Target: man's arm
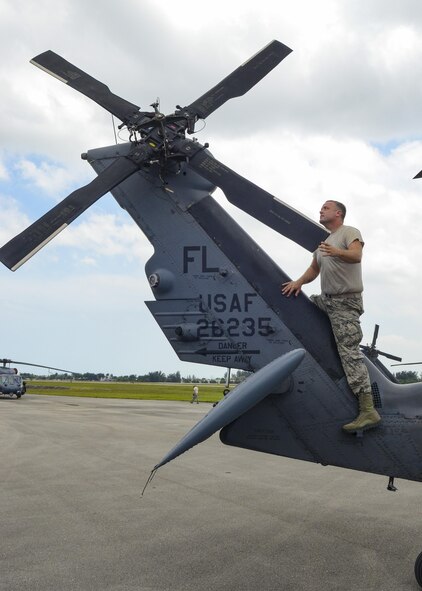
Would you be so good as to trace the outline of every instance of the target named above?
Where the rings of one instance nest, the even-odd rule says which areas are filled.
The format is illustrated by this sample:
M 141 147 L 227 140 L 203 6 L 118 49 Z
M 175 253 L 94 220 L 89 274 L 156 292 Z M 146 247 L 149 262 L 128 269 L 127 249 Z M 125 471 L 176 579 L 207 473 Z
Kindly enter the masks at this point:
M 322 255 L 323 256 L 339 257 L 343 261 L 347 263 L 357 263 L 361 262 L 362 256 L 362 244 L 357 238 L 349 245 L 347 249 L 340 249 L 333 246 L 324 242 L 321 242 L 319 249 Z
M 282 294 L 288 297 L 293 293 L 297 297 L 301 291 L 302 285 L 309 283 L 316 279 L 318 277 L 320 270 L 315 257 L 314 257 L 310 266 L 300 278 L 294 281 L 290 281 L 282 284 L 281 289 Z

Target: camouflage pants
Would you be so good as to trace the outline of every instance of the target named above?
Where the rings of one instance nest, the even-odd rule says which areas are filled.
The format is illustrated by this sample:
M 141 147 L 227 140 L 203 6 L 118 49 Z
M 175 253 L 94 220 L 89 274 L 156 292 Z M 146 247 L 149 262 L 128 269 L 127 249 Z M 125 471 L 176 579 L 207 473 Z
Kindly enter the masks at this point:
M 371 386 L 368 371 L 364 361 L 363 355 L 359 347 L 363 335 L 360 324 L 360 317 L 364 311 L 362 299 L 360 295 L 354 297 L 346 298 L 337 297 L 329 298 L 319 295 L 313 295 L 310 299 L 321 309 L 327 314 L 330 320 L 338 351 L 348 383 L 353 393 L 357 396 L 361 393 L 371 393 Z

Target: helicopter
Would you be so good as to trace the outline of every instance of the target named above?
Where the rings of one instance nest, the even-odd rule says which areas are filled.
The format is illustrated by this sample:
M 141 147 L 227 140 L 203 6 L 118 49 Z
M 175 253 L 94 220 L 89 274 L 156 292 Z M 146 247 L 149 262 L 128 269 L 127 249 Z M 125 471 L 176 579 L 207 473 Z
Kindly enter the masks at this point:
M 355 417 L 355 400 L 345 378 L 328 318 L 302 293 L 293 299 L 280 296 L 280 286 L 291 279 L 227 212 L 212 195 L 218 186 L 230 203 L 312 253 L 328 235 L 326 229 L 218 161 L 211 152 L 194 137 L 196 124 L 232 99 L 243 96 L 292 53 L 290 48 L 275 39 L 199 98 L 167 115 L 160 112 L 158 101 L 151 103 L 152 111 L 141 111 L 140 107 L 112 93 L 108 87 L 51 50 L 32 58 L 31 63 L 88 97 L 120 120 L 129 133 L 129 142 L 92 149 L 82 155 L 98 175 L 85 186 L 76 190 L 0 249 L 0 261 L 14 272 L 107 192 L 111 192 L 119 205 L 128 213 L 154 247 L 144 269 L 154 299 L 145 303 L 180 360 L 245 370 L 252 374 L 222 399 L 154 467 L 151 478 L 158 469 L 218 431 L 222 443 L 264 453 L 387 476 L 388 490 L 395 491 L 394 478 L 422 481 L 422 384 L 397 384 L 380 360 L 374 341 L 363 353 L 370 377 L 374 402 L 383 422 L 375 429 L 350 435 L 340 428 Z M 422 586 L 422 553 L 415 563 L 415 576 Z
M 74 373 L 67 370 L 26 362 L 3 358 L 4 359 L 0 359 L 0 393 L 8 395 L 11 398 L 14 394 L 18 400 L 26 393 L 26 383 L 16 368 L 10 368 L 10 364 L 14 364 L 37 367 L 54 370 L 66 373 Z

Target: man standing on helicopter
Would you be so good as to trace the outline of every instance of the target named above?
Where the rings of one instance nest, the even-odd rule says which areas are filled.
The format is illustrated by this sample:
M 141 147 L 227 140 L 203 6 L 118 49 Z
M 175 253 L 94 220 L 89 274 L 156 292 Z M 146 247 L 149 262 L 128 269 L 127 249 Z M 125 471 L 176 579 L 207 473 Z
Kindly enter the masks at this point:
M 369 375 L 359 346 L 362 339 L 362 333 L 359 319 L 363 312 L 362 292 L 363 288 L 361 265 L 362 253 L 364 243 L 360 231 L 353 227 L 344 225 L 346 209 L 342 203 L 332 200 L 326 200 L 320 211 L 320 222 L 330 233 L 329 237 L 321 243 L 315 252 L 310 266 L 299 279 L 284 283 L 281 287 L 282 294 L 288 297 L 293 293 L 296 297 L 301 291 L 302 285 L 310 283 L 320 275 L 321 281 L 321 295 L 311 295 L 311 300 L 329 316 L 340 358 L 349 386 L 359 401 L 359 414 L 355 420 L 342 427 L 347 432 L 352 433 L 374 427 L 382 421 L 374 406 Z

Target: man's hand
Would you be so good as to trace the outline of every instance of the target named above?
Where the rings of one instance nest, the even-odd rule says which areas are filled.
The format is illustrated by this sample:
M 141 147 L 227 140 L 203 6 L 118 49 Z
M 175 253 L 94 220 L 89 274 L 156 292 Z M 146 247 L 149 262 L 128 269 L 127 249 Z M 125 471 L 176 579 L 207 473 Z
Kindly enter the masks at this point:
M 340 249 L 337 248 L 325 242 L 321 242 L 319 246 L 319 249 L 322 255 L 322 256 L 326 256 L 335 257 L 340 255 Z
M 362 243 L 356 239 L 349 246 L 346 250 L 340 249 L 333 246 L 325 242 L 321 242 L 319 246 L 320 251 L 322 256 L 338 257 L 343 261 L 347 263 L 360 263 L 362 256 Z
M 314 257 L 310 266 L 305 272 L 299 279 L 286 282 L 282 284 L 280 289 L 282 294 L 288 297 L 292 294 L 298 296 L 301 291 L 302 286 L 313 281 L 319 274 L 319 268 L 317 263 L 315 257 Z
M 281 293 L 286 296 L 289 297 L 292 293 L 296 296 L 298 296 L 301 291 L 302 285 L 302 283 L 298 280 L 294 280 L 296 281 L 290 281 L 282 284 L 281 289 Z

